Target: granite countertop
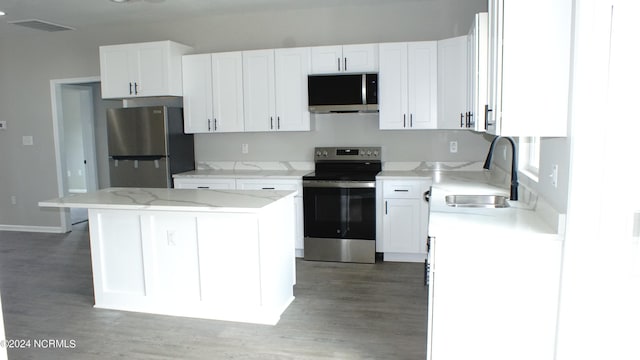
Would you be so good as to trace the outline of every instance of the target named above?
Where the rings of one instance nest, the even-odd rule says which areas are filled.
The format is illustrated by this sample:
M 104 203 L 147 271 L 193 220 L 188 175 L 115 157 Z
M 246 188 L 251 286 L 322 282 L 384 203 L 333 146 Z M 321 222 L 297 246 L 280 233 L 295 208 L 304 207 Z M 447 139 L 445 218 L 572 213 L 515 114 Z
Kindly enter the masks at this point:
M 84 194 L 80 194 L 39 202 L 39 206 L 44 207 L 133 210 L 193 211 L 208 212 L 256 212 L 272 203 L 289 196 L 294 196 L 295 191 L 257 190 L 220 190 L 198 189 L 168 189 L 146 188 L 110 188 Z
M 179 178 L 210 178 L 214 177 L 221 178 L 271 178 L 290 179 L 301 179 L 301 177 L 311 172 L 311 170 L 243 170 L 215 169 L 205 169 L 201 170 L 195 170 L 172 175 L 174 179 Z

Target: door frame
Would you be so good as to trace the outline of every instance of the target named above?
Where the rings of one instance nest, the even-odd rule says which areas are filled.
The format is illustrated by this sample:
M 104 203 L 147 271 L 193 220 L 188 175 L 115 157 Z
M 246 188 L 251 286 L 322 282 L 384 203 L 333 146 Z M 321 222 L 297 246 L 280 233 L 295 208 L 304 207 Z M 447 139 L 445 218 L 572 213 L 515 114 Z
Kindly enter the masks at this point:
M 100 76 L 60 79 L 56 79 L 50 80 L 50 86 L 52 113 L 54 142 L 54 148 L 56 164 L 56 177 L 59 197 L 65 196 L 65 188 L 66 180 L 64 176 L 64 167 L 62 151 L 63 151 L 63 140 L 62 135 L 63 131 L 63 121 L 61 91 L 63 85 L 82 85 L 92 83 L 100 82 Z M 67 232 L 71 231 L 71 222 L 69 209 L 61 208 L 59 212 L 60 214 L 60 227 L 63 232 Z M 93 154 L 95 159 L 95 143 Z M 97 177 L 93 176 L 94 181 L 97 181 Z M 96 159 L 91 160 L 95 163 Z M 93 129 L 93 122 L 91 126 Z

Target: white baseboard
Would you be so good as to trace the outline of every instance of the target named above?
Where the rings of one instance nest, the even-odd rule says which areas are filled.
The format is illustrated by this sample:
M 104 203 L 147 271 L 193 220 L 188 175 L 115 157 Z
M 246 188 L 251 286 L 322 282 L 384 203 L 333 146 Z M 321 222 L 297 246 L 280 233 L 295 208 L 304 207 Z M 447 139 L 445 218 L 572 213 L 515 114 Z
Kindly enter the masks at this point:
M 0 231 L 5 231 L 28 232 L 51 233 L 65 233 L 66 231 L 62 227 L 44 226 L 33 226 L 11 225 L 0 225 Z

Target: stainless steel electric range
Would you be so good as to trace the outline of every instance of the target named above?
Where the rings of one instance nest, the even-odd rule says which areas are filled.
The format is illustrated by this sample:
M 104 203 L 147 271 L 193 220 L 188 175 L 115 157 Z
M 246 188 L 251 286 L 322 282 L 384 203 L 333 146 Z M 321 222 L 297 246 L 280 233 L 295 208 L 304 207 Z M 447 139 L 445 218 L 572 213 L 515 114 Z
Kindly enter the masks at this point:
M 303 177 L 304 225 L 304 260 L 375 263 L 376 205 L 375 176 L 381 169 L 381 147 L 316 147 L 315 152 L 315 172 Z

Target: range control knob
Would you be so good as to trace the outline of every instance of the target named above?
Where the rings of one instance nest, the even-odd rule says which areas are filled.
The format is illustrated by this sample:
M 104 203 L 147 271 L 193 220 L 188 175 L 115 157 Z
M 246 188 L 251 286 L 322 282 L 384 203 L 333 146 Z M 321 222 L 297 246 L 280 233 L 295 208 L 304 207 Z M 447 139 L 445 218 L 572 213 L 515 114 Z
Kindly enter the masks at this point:
M 328 153 L 326 150 L 322 152 L 322 156 L 325 157 L 329 156 L 328 155 Z
M 317 151 L 316 154 L 317 157 L 319 157 L 323 154 L 322 153 L 321 151 Z
M 367 156 L 371 156 L 372 154 L 373 153 L 369 150 L 368 152 L 367 150 Z
M 373 154 L 374 157 L 378 157 L 378 151 L 374 151 Z

